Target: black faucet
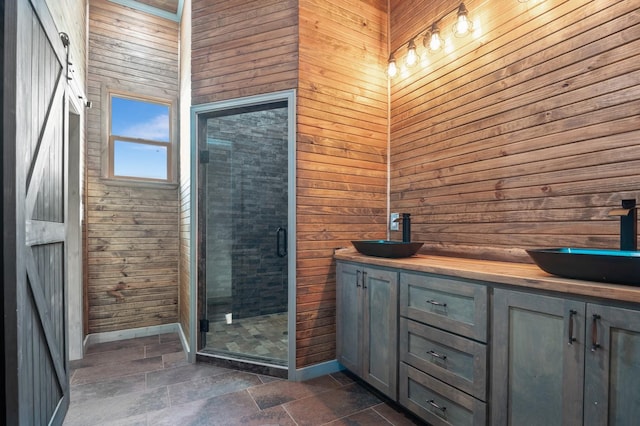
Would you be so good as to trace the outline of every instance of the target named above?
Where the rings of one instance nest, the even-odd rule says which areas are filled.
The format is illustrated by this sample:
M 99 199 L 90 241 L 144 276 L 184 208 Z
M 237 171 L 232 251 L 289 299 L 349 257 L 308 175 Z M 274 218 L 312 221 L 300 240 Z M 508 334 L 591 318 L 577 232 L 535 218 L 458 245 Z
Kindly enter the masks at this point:
M 411 224 L 410 213 L 402 213 L 402 218 L 397 218 L 392 221 L 394 222 L 398 222 L 402 221 L 402 241 L 405 242 L 411 242 Z
M 402 213 L 402 241 L 405 242 L 410 242 L 411 240 L 411 224 L 410 213 Z
M 622 208 L 615 209 L 609 212 L 609 216 L 620 216 L 620 250 L 637 251 L 637 214 L 636 199 L 628 199 L 626 200 L 622 200 Z

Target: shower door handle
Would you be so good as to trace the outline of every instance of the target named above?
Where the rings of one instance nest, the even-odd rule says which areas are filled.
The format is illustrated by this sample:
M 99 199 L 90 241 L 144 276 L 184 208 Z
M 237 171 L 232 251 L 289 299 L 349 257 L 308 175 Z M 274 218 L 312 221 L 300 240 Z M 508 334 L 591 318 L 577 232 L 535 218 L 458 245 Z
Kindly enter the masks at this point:
M 285 257 L 287 254 L 287 230 L 284 228 L 278 226 L 276 233 L 276 252 L 278 257 Z M 281 240 L 284 242 L 281 244 Z

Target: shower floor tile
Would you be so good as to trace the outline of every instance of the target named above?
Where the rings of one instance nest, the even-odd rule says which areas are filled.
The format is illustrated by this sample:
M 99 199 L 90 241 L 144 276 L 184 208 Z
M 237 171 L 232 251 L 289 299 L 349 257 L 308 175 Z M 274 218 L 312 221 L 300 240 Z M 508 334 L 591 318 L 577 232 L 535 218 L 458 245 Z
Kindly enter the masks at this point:
M 220 352 L 236 356 L 257 359 L 278 364 L 286 363 L 288 358 L 288 337 L 287 333 L 288 316 L 287 312 L 247 318 L 235 319 L 228 325 L 223 318 L 210 323 L 209 333 L 207 333 L 207 345 L 204 351 Z

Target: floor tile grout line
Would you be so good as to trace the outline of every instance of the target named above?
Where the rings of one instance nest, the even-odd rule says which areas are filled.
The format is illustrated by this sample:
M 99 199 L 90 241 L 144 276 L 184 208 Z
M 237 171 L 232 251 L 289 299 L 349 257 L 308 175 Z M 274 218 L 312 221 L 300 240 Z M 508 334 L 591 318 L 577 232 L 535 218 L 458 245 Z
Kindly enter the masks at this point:
M 71 384 L 70 382 L 70 389 L 78 388 L 79 387 L 84 386 L 95 385 L 94 386 L 101 383 L 105 383 L 132 377 L 133 376 L 144 374 L 146 376 L 146 372 L 140 373 L 141 372 L 137 372 L 135 373 L 129 374 L 122 376 L 110 377 L 97 380 L 93 382 L 89 382 L 78 384 Z M 145 378 L 145 386 L 146 384 L 146 377 Z M 145 388 L 146 390 L 146 385 Z
M 254 403 L 258 409 L 259 412 L 265 411 L 259 406 L 255 398 L 249 390 L 249 389 L 266 385 L 266 383 L 262 382 L 262 381 L 259 375 L 257 374 L 251 373 L 256 376 L 259 381 L 261 382 L 260 384 L 248 387 L 245 389 Z
M 394 424 L 374 410 L 373 409 L 374 405 L 369 407 L 365 408 L 332 420 L 328 422 L 322 424 L 321 426 L 327 425 L 350 417 L 364 412 L 370 410 L 374 411 L 377 414 L 390 424 L 388 425 L 390 426 L 394 426 Z
M 299 424 L 287 409 L 286 404 L 286 403 L 279 405 L 291 419 L 296 426 L 299 426 Z
M 133 347 L 128 347 L 115 349 L 107 351 L 93 352 L 94 353 L 84 354 L 82 359 L 70 361 L 70 364 L 79 363 L 86 360 L 88 358 L 94 358 L 92 357 L 111 355 L 118 351 L 123 351 L 137 349 L 143 349 L 145 346 L 131 346 Z M 108 364 L 106 363 L 100 362 L 99 364 Z M 134 359 L 143 359 L 141 358 L 131 358 Z M 83 368 L 82 366 L 78 368 Z M 114 361 L 114 363 L 116 362 L 118 361 Z
M 377 410 L 375 408 L 381 405 L 385 405 L 384 401 L 383 403 L 382 401 L 381 403 L 371 407 L 372 410 L 389 423 L 390 425 L 395 426 L 395 423 L 393 422 Z
M 70 385 L 74 386 L 78 386 L 88 384 L 93 384 L 101 382 L 119 379 L 137 374 L 144 374 L 157 371 L 162 371 L 164 368 L 156 368 L 158 369 L 148 370 L 142 371 L 130 374 L 119 375 L 106 377 L 102 377 L 94 381 L 90 381 L 83 383 L 77 384 L 73 384 L 70 380 Z M 77 372 L 81 370 L 93 369 L 107 366 L 111 366 L 117 363 L 108 363 L 104 364 L 100 364 L 93 366 L 80 368 L 75 370 L 74 375 L 74 379 Z M 144 359 L 135 359 L 133 360 L 127 360 L 127 362 L 143 360 Z M 148 359 L 154 359 L 152 358 L 145 358 Z

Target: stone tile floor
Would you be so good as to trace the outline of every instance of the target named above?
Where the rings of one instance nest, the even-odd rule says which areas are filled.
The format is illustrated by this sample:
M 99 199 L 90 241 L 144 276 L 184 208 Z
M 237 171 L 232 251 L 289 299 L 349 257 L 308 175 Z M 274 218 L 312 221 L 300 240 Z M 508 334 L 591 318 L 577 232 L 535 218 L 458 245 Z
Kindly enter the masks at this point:
M 415 425 L 419 423 L 385 402 L 343 373 L 331 374 L 304 382 L 291 382 L 261 375 L 222 368 L 204 363 L 194 364 L 187 363 L 177 334 L 163 334 L 154 336 L 97 344 L 90 347 L 84 359 L 72 362 L 71 391 L 71 404 L 63 425 L 149 425 L 336 425 Z
M 234 319 L 232 324 L 226 324 L 224 318 L 211 322 L 210 327 L 211 331 L 207 335 L 207 345 L 205 352 L 219 353 L 224 355 L 249 359 L 253 358 L 259 361 L 280 365 L 286 365 L 288 355 L 287 312 L 240 319 Z

